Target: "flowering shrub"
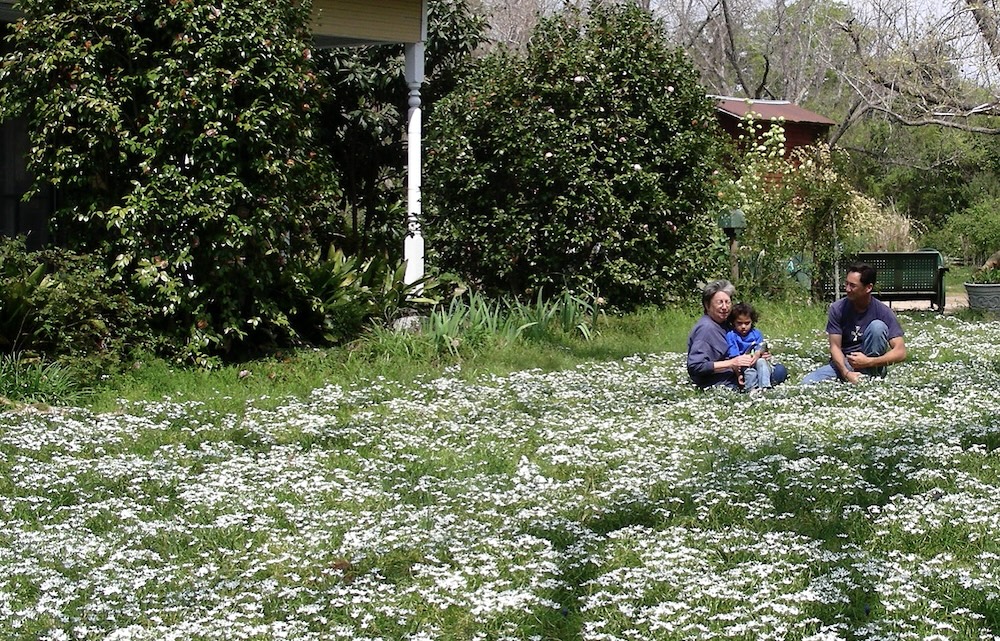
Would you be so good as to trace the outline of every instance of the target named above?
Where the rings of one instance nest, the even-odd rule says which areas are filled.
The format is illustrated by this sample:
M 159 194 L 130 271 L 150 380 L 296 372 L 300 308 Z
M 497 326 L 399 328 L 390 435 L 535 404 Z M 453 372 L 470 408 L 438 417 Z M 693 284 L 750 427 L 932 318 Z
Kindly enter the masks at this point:
M 814 291 L 822 291 L 822 281 L 837 256 L 853 251 L 885 249 L 903 250 L 915 246 L 913 223 L 903 215 L 883 208 L 877 203 L 852 189 L 837 170 L 838 153 L 825 144 L 797 148 L 786 155 L 784 127 L 780 121 L 764 123 L 752 111 L 741 123 L 744 131 L 739 140 L 740 153 L 734 175 L 719 181 L 720 194 L 724 207 L 741 209 L 747 217 L 747 229 L 741 240 L 743 262 L 755 264 L 758 268 L 750 272 L 745 289 L 780 286 L 785 266 L 791 257 L 802 263 L 812 276 Z M 761 266 L 763 255 L 768 261 Z

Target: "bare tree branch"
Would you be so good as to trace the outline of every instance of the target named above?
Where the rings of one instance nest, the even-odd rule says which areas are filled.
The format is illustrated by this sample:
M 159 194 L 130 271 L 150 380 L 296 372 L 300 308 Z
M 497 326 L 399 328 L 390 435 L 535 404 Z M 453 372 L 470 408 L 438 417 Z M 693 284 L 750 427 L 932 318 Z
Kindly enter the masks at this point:
M 729 45 L 727 54 L 737 78 L 740 86 L 747 95 L 754 95 L 750 93 L 750 84 L 744 76 L 743 69 L 738 57 L 738 49 L 734 33 L 735 27 L 734 22 L 730 8 L 730 0 L 721 0 L 721 5 L 723 12 L 724 22 Z
M 966 0 L 966 3 L 969 8 L 982 35 L 985 42 L 997 63 L 998 70 L 1000 70 L 1000 34 L 998 31 L 996 15 L 988 9 L 984 0 Z
M 973 125 L 948 118 L 941 118 L 931 117 L 916 119 L 908 119 L 900 114 L 892 111 L 875 106 L 869 106 L 870 110 L 880 112 L 902 125 L 913 127 L 932 125 L 973 133 L 992 135 L 1000 135 L 1000 127 L 986 127 Z

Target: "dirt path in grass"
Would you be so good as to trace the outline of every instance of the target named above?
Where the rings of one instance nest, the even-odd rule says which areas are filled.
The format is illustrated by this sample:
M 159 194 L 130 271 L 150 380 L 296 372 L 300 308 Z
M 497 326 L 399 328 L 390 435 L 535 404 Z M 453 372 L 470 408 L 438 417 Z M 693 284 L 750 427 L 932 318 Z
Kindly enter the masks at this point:
M 951 312 L 968 307 L 968 302 L 966 293 L 950 293 L 946 295 L 945 312 Z M 920 311 L 930 311 L 931 307 L 929 303 L 925 301 L 905 301 L 901 302 L 895 302 L 890 305 L 894 310 L 901 311 L 909 311 L 913 310 Z

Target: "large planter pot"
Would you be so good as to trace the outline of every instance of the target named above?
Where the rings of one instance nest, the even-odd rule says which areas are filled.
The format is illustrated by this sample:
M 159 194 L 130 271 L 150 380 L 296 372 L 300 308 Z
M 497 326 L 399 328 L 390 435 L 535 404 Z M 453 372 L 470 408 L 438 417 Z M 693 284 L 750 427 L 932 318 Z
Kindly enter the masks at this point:
M 967 292 L 969 305 L 970 309 L 988 310 L 986 311 L 1000 312 L 1000 283 L 964 283 Z

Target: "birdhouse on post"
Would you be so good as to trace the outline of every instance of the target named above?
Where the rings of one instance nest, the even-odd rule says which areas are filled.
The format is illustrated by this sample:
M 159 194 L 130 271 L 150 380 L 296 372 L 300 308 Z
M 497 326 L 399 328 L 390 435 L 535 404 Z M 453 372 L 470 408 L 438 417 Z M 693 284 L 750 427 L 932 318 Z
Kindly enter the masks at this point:
M 719 216 L 718 221 L 720 226 L 725 233 L 729 241 L 731 275 L 731 279 L 734 283 L 738 280 L 739 274 L 738 261 L 739 239 L 747 226 L 745 215 L 740 209 L 730 209 L 722 212 Z

